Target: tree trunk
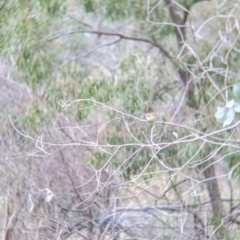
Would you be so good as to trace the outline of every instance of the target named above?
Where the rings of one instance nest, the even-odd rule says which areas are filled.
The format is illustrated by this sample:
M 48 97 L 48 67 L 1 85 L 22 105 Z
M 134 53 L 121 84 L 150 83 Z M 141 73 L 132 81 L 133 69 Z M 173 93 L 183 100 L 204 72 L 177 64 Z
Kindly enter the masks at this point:
M 221 198 L 219 188 L 218 182 L 216 177 L 214 165 L 210 163 L 202 165 L 205 169 L 203 173 L 205 177 L 208 191 L 211 202 L 211 204 L 213 212 L 213 222 L 216 229 L 216 233 L 215 236 L 219 239 L 230 239 L 227 231 L 224 226 L 222 222 L 223 216 L 223 207 Z
M 187 26 L 186 24 L 188 17 L 190 6 L 185 6 L 185 7 L 187 11 L 184 11 L 184 13 L 182 19 L 176 9 L 176 5 L 173 4 L 171 0 L 165 0 L 165 3 L 168 9 L 171 19 L 175 25 L 175 34 L 179 51 L 180 51 L 183 45 L 186 40 L 186 30 Z M 192 108 L 198 109 L 198 103 L 195 96 L 194 91 L 194 83 L 195 82 L 191 81 L 191 76 L 190 72 L 186 69 L 181 68 L 181 66 L 178 67 L 180 67 L 178 71 L 180 78 L 181 82 L 183 83 L 184 87 L 186 87 L 188 91 L 187 96 L 187 105 Z

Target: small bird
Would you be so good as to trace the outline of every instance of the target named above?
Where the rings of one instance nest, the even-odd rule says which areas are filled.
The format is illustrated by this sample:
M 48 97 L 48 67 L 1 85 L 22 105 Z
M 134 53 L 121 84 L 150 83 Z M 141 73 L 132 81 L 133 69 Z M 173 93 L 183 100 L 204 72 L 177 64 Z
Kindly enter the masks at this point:
M 148 122 L 153 122 L 155 119 L 155 114 L 153 113 L 145 113 L 145 117 Z

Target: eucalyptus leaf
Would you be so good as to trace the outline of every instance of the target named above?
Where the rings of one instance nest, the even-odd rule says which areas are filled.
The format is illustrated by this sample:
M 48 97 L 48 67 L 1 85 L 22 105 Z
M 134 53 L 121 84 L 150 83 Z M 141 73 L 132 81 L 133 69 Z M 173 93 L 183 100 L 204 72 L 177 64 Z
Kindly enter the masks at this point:
M 223 124 L 223 127 L 229 126 L 232 122 L 233 121 L 235 116 L 235 112 L 233 108 L 231 108 L 230 110 L 229 108 L 226 119 Z
M 240 112 L 240 104 L 238 103 L 236 103 L 234 109 L 235 112 L 238 113 Z
M 226 108 L 230 108 L 229 109 L 234 107 L 235 105 L 236 104 L 234 99 L 231 100 L 226 103 Z
M 215 118 L 216 118 L 218 122 L 223 123 L 224 123 L 227 118 L 228 109 L 225 107 L 217 107 L 217 112 L 215 114 Z
M 233 87 L 233 93 L 235 98 L 240 98 L 240 82 L 236 83 L 235 83 Z

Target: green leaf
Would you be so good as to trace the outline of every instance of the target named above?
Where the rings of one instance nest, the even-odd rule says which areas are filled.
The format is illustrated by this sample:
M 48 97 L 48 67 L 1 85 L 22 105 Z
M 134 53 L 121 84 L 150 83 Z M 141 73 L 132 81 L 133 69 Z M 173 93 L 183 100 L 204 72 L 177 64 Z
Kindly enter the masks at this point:
M 235 103 L 234 111 L 237 113 L 240 113 L 240 104 L 239 103 Z
M 233 108 L 231 108 L 230 110 L 229 108 L 226 119 L 223 124 L 223 127 L 229 126 L 232 122 L 233 121 L 235 116 L 235 112 Z
M 215 113 L 215 118 L 216 118 L 218 122 L 222 123 L 227 119 L 227 115 L 228 111 L 226 107 L 217 107 L 217 113 Z
M 87 13 L 92 12 L 95 10 L 94 7 L 93 1 L 89 0 L 87 0 L 84 2 L 84 6 Z
M 233 87 L 233 93 L 235 98 L 239 98 L 240 96 L 240 82 L 236 83 L 235 83 Z
M 232 107 L 230 108 L 226 106 L 227 107 L 217 107 L 217 113 L 215 114 L 215 118 L 216 118 L 218 122 L 223 123 L 223 127 L 229 126 L 232 122 L 234 120 L 235 114 L 235 107 Z M 232 106 L 233 101 L 231 101 L 228 103 Z M 237 105 L 237 110 L 239 110 L 238 107 Z
M 235 100 L 233 99 L 229 101 L 228 101 L 226 105 L 226 108 L 230 109 L 235 107 Z

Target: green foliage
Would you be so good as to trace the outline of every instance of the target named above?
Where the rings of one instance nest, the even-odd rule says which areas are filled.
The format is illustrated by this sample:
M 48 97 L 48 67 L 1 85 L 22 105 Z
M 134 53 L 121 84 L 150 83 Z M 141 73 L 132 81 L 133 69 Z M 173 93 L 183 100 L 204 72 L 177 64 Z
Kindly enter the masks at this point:
M 94 12 L 95 8 L 94 7 L 94 2 L 91 0 L 84 0 L 84 1 L 83 5 L 87 13 L 92 12 Z
M 222 107 L 217 106 L 217 113 L 215 114 L 215 118 L 216 118 L 218 122 L 223 123 L 223 127 L 228 126 L 232 123 L 234 119 L 236 114 L 240 113 L 240 103 L 237 102 L 233 99 L 226 103 L 226 106 Z M 233 87 L 233 93 L 234 97 L 238 97 L 240 93 L 239 83 L 235 83 Z
M 60 166 L 52 178 L 46 174 L 46 182 L 38 184 L 33 183 L 38 172 L 31 171 L 38 167 L 38 163 L 29 159 L 26 168 L 30 172 L 22 186 L 27 186 L 30 178 L 34 188 L 24 192 L 24 199 L 32 199 L 35 209 L 35 197 L 29 194 L 45 188 L 46 183 L 52 188 L 56 180 L 56 199 L 66 209 L 82 210 L 79 218 L 85 219 L 85 211 L 100 208 L 98 204 L 105 196 L 105 186 L 110 191 L 106 201 L 122 199 L 122 191 L 116 198 L 111 196 L 111 179 L 104 183 L 96 176 L 98 183 L 96 190 L 89 185 L 94 185 L 94 177 L 76 189 L 72 181 L 81 181 L 86 175 L 79 169 L 75 172 L 75 166 L 82 166 L 86 163 L 93 168 L 101 169 L 106 166 L 111 167 L 116 175 L 120 174 L 120 180 L 129 192 L 129 182 L 123 180 L 147 180 L 151 184 L 142 188 L 144 203 L 148 190 L 151 196 L 150 205 L 154 198 L 162 202 L 167 201 L 170 206 L 173 199 L 188 205 L 194 203 L 191 214 L 202 219 L 201 205 L 206 202 L 206 185 L 199 173 L 208 163 L 221 164 L 220 160 L 225 159 L 232 170 L 232 176 L 240 178 L 240 171 L 237 144 L 232 138 L 237 136 L 238 129 L 213 132 L 218 128 L 216 121 L 223 123 L 223 127 L 231 125 L 237 115 L 240 115 L 240 83 L 233 84 L 233 92 L 229 91 L 230 100 L 223 106 L 218 106 L 214 120 L 214 105 L 219 99 L 219 93 L 216 89 L 225 89 L 238 74 L 240 44 L 238 40 L 237 7 L 232 7 L 235 2 L 231 0 L 226 3 L 200 3 L 209 11 L 200 11 L 197 3 L 195 12 L 191 7 L 186 25 L 186 41 L 182 43 L 176 41 L 176 27 L 169 13 L 169 8 L 164 1 L 154 0 L 147 1 L 121 0 L 85 0 L 81 1 L 39 0 L 15 0 L 7 1 L 0 13 L 0 44 L 1 58 L 5 60 L 13 71 L 6 74 L 27 87 L 32 99 L 24 101 L 22 110 L 14 120 L 20 132 L 31 132 L 28 136 L 46 136 L 43 142 L 39 137 L 40 146 L 48 148 L 45 154 L 55 152 L 38 162 L 53 159 L 53 163 Z M 13 134 L 5 133 L 1 138 L 4 155 L 6 150 L 4 139 L 10 135 L 18 141 L 8 140 L 12 157 L 35 152 L 31 150 L 40 147 L 31 138 L 17 137 Z M 197 82 L 191 93 L 190 102 L 198 93 L 203 101 L 199 100 L 199 113 L 187 106 L 180 81 L 179 68 L 190 74 L 190 80 L 193 85 Z M 146 39 L 162 45 L 173 58 L 164 57 L 161 49 L 148 43 L 129 39 L 119 39 L 119 42 L 111 43 L 118 37 L 101 34 L 90 34 L 91 30 L 119 32 L 127 36 Z M 66 172 L 70 185 L 74 188 L 72 201 L 69 206 L 65 202 L 69 194 L 65 190 L 62 196 L 58 188 L 60 184 L 59 179 Z M 184 8 L 200 1 L 192 0 L 177 0 L 171 5 L 176 8 L 177 17 L 184 18 Z M 64 220 L 76 233 L 82 226 L 68 223 L 69 219 L 73 222 L 73 210 Z M 144 113 L 152 108 L 156 119 L 148 123 L 144 118 Z M 8 162 L 17 184 L 19 176 L 25 174 Z M 81 145 L 81 151 L 74 152 L 75 146 L 66 152 L 58 150 L 64 145 Z M 173 221 L 159 211 L 158 215 L 163 218 L 170 230 Z M 200 185 L 201 193 L 193 198 L 189 190 L 195 190 L 196 185 Z M 9 90 L 6 94 L 7 101 L 17 104 L 13 94 Z M 50 131 L 57 118 L 61 127 L 56 133 Z M 156 180 L 159 192 L 155 193 L 148 187 L 154 185 Z M 9 85 L 8 89 L 15 88 L 11 81 L 6 81 Z M 170 233 L 166 232 L 164 238 L 174 238 Z M 84 207 L 78 204 L 83 195 Z M 61 108 L 61 103 L 70 103 L 65 108 Z M 174 184 L 179 180 L 183 180 L 184 185 Z M 92 222 L 99 226 L 97 216 Z M 213 86 L 207 75 L 208 74 L 217 87 Z M 67 134 L 68 129 L 73 134 L 74 142 L 71 136 Z M 56 218 L 62 219 L 56 209 Z M 76 198 L 78 191 L 82 193 L 80 198 Z M 64 226 L 63 233 L 53 233 L 64 237 Z M 59 144 L 49 145 L 54 140 Z M 19 191 L 19 186 L 10 189 Z M 205 231 L 210 233 L 211 226 Z M 161 180 L 152 177 L 161 176 Z M 132 204 L 136 204 L 131 195 Z M 215 224 L 214 219 L 208 222 Z M 86 162 L 78 164 L 82 159 Z M 43 167 L 39 173 L 45 172 Z M 137 189 L 133 189 L 134 197 Z M 63 161 L 58 161 L 60 155 Z M 88 193 L 83 193 L 86 188 Z M 202 30 L 198 32 L 200 25 Z M 19 164 L 14 160 L 13 164 Z M 163 178 L 164 184 L 160 183 Z
M 2 16 L 1 17 L 0 26 L 2 30 L 1 33 L 1 40 L 0 49 L 3 54 L 14 56 L 16 64 L 15 73 L 17 79 L 19 75 L 19 72 L 29 85 L 35 89 L 44 82 L 48 81 L 51 77 L 52 71 L 54 67 L 54 54 L 57 52 L 48 44 L 41 45 L 48 35 L 48 33 L 52 31 L 52 27 L 54 24 L 53 17 L 56 21 L 64 12 L 65 3 L 61 3 L 57 0 L 43 1 L 26 1 L 18 0 L 16 1 L 8 1 L 1 12 Z
M 236 99 L 238 99 L 240 96 L 240 83 L 238 82 L 234 84 L 233 89 L 233 94 Z
M 124 112 L 135 115 L 143 114 L 151 98 L 152 94 L 162 101 L 166 99 L 166 92 L 171 92 L 169 79 L 165 84 L 164 72 L 167 62 L 163 60 L 159 62 L 151 62 L 147 70 L 142 67 L 140 62 L 136 56 L 136 51 L 146 58 L 146 52 L 140 48 L 135 47 L 118 61 L 117 71 L 112 71 L 109 77 L 101 63 L 92 62 L 88 63 L 83 60 L 79 60 L 65 65 L 62 69 L 58 69 L 59 64 L 64 63 L 67 57 L 71 58 L 73 53 L 79 49 L 84 49 L 83 42 L 78 40 L 82 37 L 68 36 L 51 41 L 46 41 L 50 35 L 53 36 L 55 32 L 60 33 L 63 29 L 62 22 L 67 15 L 68 4 L 57 0 L 43 1 L 19 1 L 7 2 L 1 17 L 1 33 L 0 51 L 7 56 L 13 55 L 15 64 L 15 79 L 21 77 L 37 94 L 41 93 L 45 101 L 32 102 L 27 111 L 21 118 L 29 125 L 38 125 L 47 121 L 61 110 L 59 101 L 66 101 L 76 99 L 93 99 L 113 107 L 123 109 Z M 163 42 L 166 49 L 170 49 L 174 54 L 176 42 L 174 37 L 175 27 L 170 24 L 164 25 L 152 24 L 145 19 L 157 23 L 171 21 L 169 14 L 164 2 L 159 4 L 159 1 L 148 1 L 149 6 L 145 1 L 128 1 L 124 0 L 116 1 L 108 0 L 104 2 L 96 0 L 85 0 L 76 6 L 84 8 L 87 13 L 92 13 L 103 18 L 105 24 L 109 21 L 114 20 L 135 19 L 133 25 L 140 34 L 149 39 Z M 131 174 L 137 174 L 145 167 L 151 157 L 149 157 L 150 152 L 146 149 L 135 155 L 138 149 L 134 146 L 127 146 L 114 161 L 115 165 L 126 169 L 126 177 L 130 178 Z M 176 167 L 183 163 L 197 152 L 199 144 L 189 144 L 186 149 L 187 157 L 181 157 L 183 151 L 180 145 L 172 144 L 163 151 L 158 152 L 157 157 L 162 160 L 164 159 L 169 166 Z M 107 111 L 94 107 L 90 101 L 82 101 L 69 116 L 75 116 L 78 121 L 86 121 L 96 116 L 97 119 L 112 120 L 116 114 L 112 111 Z M 233 86 L 233 94 L 235 98 L 223 107 L 219 107 L 215 116 L 217 120 L 226 126 L 230 125 L 239 111 L 237 100 L 237 94 L 238 83 Z M 121 130 L 119 122 L 115 122 L 111 131 L 107 133 L 103 141 L 112 145 L 131 143 L 132 137 Z M 213 42 L 203 38 L 197 40 L 199 56 L 201 60 L 206 58 L 213 47 Z M 194 67 L 196 59 L 188 50 L 184 50 L 181 64 L 193 65 L 192 71 L 197 74 L 199 69 Z M 148 122 L 145 127 L 132 129 L 133 133 L 139 141 L 145 141 L 142 132 L 150 132 L 151 126 Z M 228 56 L 230 70 L 235 71 L 239 65 L 236 52 L 231 51 Z M 211 63 L 215 67 L 225 68 L 224 62 L 219 58 L 212 58 Z M 132 153 L 136 160 L 132 160 L 130 165 L 125 164 L 121 165 L 120 159 L 127 159 Z M 224 76 L 218 75 L 213 77 L 220 87 L 224 86 Z M 209 97 L 206 101 L 211 100 L 211 84 L 205 83 L 206 91 Z M 162 141 L 175 141 L 170 132 L 164 135 Z M 195 0 L 182 0 L 177 3 L 184 6 L 193 4 Z M 219 54 L 224 57 L 229 48 L 224 47 L 219 50 Z M 96 157 L 106 161 L 107 155 Z M 203 149 L 199 154 L 200 158 L 206 154 Z M 47 108 L 54 114 L 45 114 Z M 161 134 L 162 128 L 159 127 L 157 136 Z M 224 26 L 225 22 L 221 19 L 220 26 Z M 182 17 L 182 10 L 178 8 L 180 17 Z M 210 64 L 209 58 L 204 64 Z M 192 42 L 186 42 L 191 46 Z M 63 25 L 68 26 L 66 21 Z M 136 32 L 132 31 L 133 37 Z M 237 34 L 233 33 L 232 38 Z
M 15 71 L 16 77 L 19 71 L 24 72 L 24 79 L 25 77 L 27 83 L 34 89 L 45 82 L 51 78 L 51 70 L 53 65 L 51 61 L 51 58 L 47 55 L 45 53 L 43 49 L 39 49 L 38 54 L 36 54 L 36 48 L 32 51 L 26 48 L 22 50 L 18 57 L 17 61 L 17 65 L 15 65 L 19 68 Z
M 141 75 L 136 71 L 132 71 L 132 69 L 137 68 L 137 62 L 136 58 L 131 57 L 128 59 L 122 61 L 120 67 L 123 72 L 121 76 L 117 76 L 117 73 L 115 73 L 115 79 L 111 77 L 111 78 L 105 76 L 104 72 L 96 67 L 92 74 L 83 79 L 79 87 L 78 94 L 78 98 L 85 99 L 89 99 L 93 97 L 95 100 L 104 103 L 108 105 L 123 105 L 125 110 L 129 113 L 133 113 L 139 111 L 144 112 L 145 102 L 149 97 L 150 87 L 147 83 L 145 75 Z M 87 116 L 87 111 L 89 114 L 89 110 L 86 110 L 80 112 L 79 119 L 82 119 Z M 130 70 L 128 65 L 131 64 L 132 68 Z M 80 115 L 84 113 L 84 116 Z
M 229 177 L 229 178 L 233 178 L 240 179 L 240 168 L 239 151 L 235 149 L 237 148 L 228 147 L 225 147 L 221 150 L 221 154 L 231 170 Z
M 118 0 L 120 1 L 105 0 L 104 4 L 102 4 L 102 2 L 98 0 L 84 0 L 83 5 L 87 13 L 88 12 L 93 12 L 101 15 L 112 20 L 120 20 L 128 18 L 133 16 L 137 19 L 140 19 L 146 17 L 146 6 L 144 1 L 142 0 L 136 4 L 136 2 L 132 0 Z
M 179 0 L 177 1 L 180 5 L 185 6 L 191 6 L 196 3 L 200 1 L 198 0 Z
M 76 84 L 73 83 L 75 82 L 69 81 L 67 79 L 60 77 L 58 78 L 60 79 L 53 78 L 49 80 L 48 85 L 46 88 L 45 93 L 46 100 L 48 105 L 53 109 L 55 109 L 58 113 L 61 109 L 60 101 L 62 103 L 63 103 L 67 101 L 76 99 L 77 97 L 77 89 L 75 89 Z
M 46 15 L 48 15 L 50 17 L 56 17 L 57 13 L 58 15 L 60 11 L 64 10 L 64 3 L 57 0 L 52 0 L 44 1 L 46 0 L 41 0 L 39 1 L 42 9 L 42 11 L 44 11 Z
M 78 109 L 76 115 L 77 120 L 80 121 L 85 120 L 88 116 L 90 112 L 90 108 L 93 106 L 88 102 L 84 102 L 86 103 L 81 104 Z
M 49 113 L 42 104 L 38 101 L 33 101 L 30 105 L 25 113 L 20 116 L 19 122 L 28 127 L 38 127 L 42 126 L 47 123 L 47 122 L 50 118 Z
M 203 143 L 201 140 L 197 141 L 191 142 L 187 144 L 185 149 L 182 151 L 182 155 L 185 156 L 186 161 L 189 161 L 191 158 L 190 165 L 191 166 L 195 166 L 193 165 L 198 164 L 200 168 L 201 164 L 201 163 L 207 156 L 210 160 L 211 158 L 211 154 L 216 148 L 217 147 L 213 144 L 209 143 Z

